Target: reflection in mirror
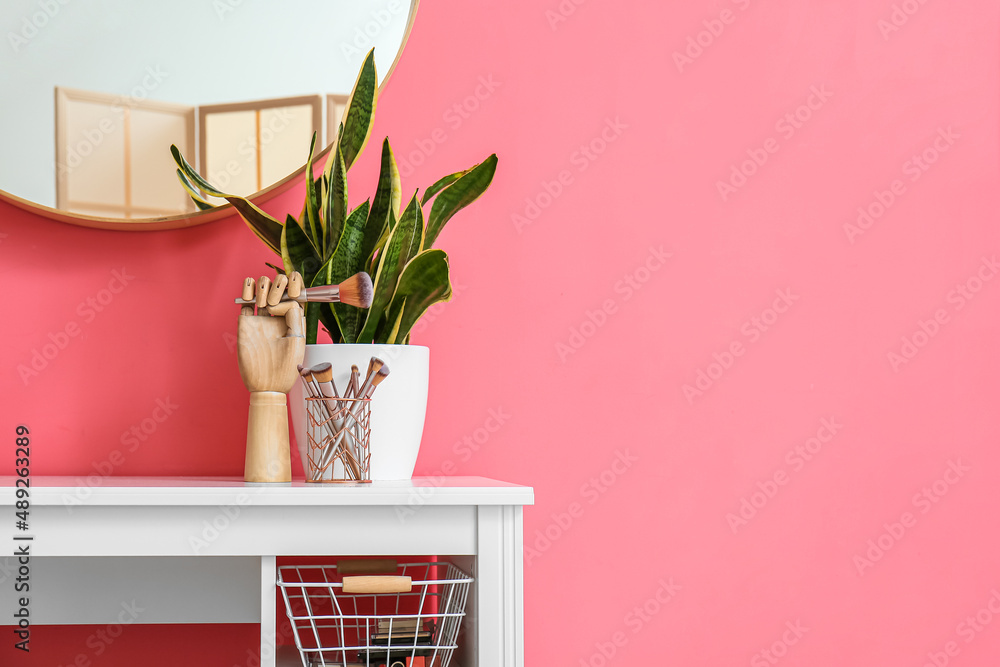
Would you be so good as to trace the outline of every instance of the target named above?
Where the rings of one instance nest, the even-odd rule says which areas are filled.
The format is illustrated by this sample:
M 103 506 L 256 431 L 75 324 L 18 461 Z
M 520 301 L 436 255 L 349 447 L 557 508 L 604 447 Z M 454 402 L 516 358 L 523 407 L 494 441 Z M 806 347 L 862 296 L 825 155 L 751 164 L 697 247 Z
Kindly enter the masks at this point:
M 0 106 L 0 128 L 5 132 L 0 170 L 0 189 L 31 202 L 89 216 L 135 219 L 194 212 L 176 179 L 168 145 L 174 142 L 210 181 L 232 192 L 251 195 L 284 178 L 304 164 L 311 134 L 318 131 L 321 147 L 329 143 L 328 128 L 335 127 L 366 52 L 374 46 L 380 79 L 385 78 L 405 39 L 411 8 L 408 0 L 291 0 L 283 3 L 242 0 L 173 0 L 163 3 L 110 0 L 69 1 L 5 0 L 0 16 L 8 44 L 0 50 L 0 79 L 6 103 Z

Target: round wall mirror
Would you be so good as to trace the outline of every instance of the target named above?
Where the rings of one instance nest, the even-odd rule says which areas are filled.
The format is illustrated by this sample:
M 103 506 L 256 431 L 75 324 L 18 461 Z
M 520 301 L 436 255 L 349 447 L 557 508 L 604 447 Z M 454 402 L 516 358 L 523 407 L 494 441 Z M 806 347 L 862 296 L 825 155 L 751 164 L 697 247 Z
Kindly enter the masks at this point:
M 72 224 L 109 229 L 169 229 L 200 224 L 230 214 L 229 207 L 198 212 L 179 185 L 168 146 L 176 144 L 189 162 L 220 189 L 262 201 L 285 190 L 303 170 L 313 132 L 319 136 L 318 146 L 329 147 L 362 62 L 372 47 L 382 86 L 402 52 L 413 21 L 418 0 L 292 0 L 280 3 L 261 0 L 172 0 L 168 4 L 123 0 L 6 0 L 0 13 L 6 43 L 0 50 L 0 70 L 6 104 L 0 105 L 0 127 L 4 135 L 0 174 L 0 199 L 45 216 Z

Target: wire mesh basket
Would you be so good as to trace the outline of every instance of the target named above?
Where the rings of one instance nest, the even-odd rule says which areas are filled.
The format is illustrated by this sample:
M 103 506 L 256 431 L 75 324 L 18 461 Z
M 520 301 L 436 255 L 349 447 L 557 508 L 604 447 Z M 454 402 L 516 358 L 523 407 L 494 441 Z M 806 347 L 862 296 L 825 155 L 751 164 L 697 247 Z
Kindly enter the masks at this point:
M 335 400 L 306 397 L 307 419 L 306 482 L 339 482 L 370 483 L 370 398 L 346 398 Z
M 304 565 L 278 567 L 278 584 L 282 592 L 286 611 L 304 667 L 355 667 L 400 666 L 448 667 L 455 651 L 472 578 L 450 563 L 438 562 L 404 563 L 395 568 L 396 575 L 368 576 L 345 576 L 345 561 L 336 566 Z

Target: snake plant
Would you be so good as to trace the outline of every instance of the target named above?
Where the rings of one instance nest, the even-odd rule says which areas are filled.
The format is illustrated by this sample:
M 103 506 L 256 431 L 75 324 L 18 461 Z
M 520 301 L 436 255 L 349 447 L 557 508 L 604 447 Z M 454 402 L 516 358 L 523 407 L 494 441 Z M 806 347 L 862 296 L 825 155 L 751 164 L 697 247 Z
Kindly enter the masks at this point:
M 261 210 L 246 198 L 225 193 L 211 185 L 186 161 L 175 146 L 171 146 L 180 182 L 199 209 L 214 208 L 206 196 L 225 198 L 236 209 L 254 233 L 282 259 L 283 268 L 272 267 L 289 275 L 297 269 L 309 286 L 337 284 L 359 271 L 368 271 L 374 282 L 374 300 L 370 309 L 364 310 L 344 304 L 310 303 L 306 305 L 306 343 L 316 343 L 319 323 L 323 324 L 334 343 L 408 343 L 412 327 L 431 305 L 452 298 L 448 255 L 443 250 L 431 248 L 443 228 L 455 214 L 478 198 L 491 184 L 498 160 L 495 154 L 471 168 L 440 178 L 418 198 L 418 190 L 403 209 L 399 172 L 387 136 L 382 144 L 380 173 L 374 196 L 351 209 L 348 204 L 347 172 L 361 154 L 370 138 L 378 94 L 374 49 L 368 53 L 355 84 L 335 143 L 331 148 L 321 175 L 315 178 L 313 164 L 316 136 L 312 138 L 306 165 L 305 200 L 298 219 L 289 214 L 283 223 Z

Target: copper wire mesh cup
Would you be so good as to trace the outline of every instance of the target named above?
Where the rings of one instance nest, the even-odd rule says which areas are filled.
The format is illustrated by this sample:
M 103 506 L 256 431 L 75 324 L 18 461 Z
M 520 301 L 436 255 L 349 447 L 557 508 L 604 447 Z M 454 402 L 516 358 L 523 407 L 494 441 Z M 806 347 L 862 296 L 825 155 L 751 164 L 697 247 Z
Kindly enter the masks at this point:
M 306 401 L 307 423 L 307 448 L 306 481 L 320 483 L 370 483 L 370 398 L 352 398 L 330 399 L 308 397 Z

